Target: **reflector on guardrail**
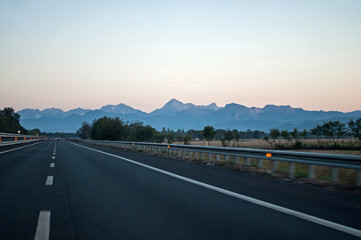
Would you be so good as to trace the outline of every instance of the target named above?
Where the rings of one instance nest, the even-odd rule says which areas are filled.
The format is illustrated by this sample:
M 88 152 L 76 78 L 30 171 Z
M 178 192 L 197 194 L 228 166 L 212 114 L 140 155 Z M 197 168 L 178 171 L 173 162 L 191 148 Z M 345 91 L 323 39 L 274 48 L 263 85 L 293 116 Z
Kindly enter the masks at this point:
M 266 153 L 266 157 L 270 158 L 271 156 L 272 158 L 272 154 L 270 153 Z
M 17 141 L 17 137 L 15 137 L 15 141 Z

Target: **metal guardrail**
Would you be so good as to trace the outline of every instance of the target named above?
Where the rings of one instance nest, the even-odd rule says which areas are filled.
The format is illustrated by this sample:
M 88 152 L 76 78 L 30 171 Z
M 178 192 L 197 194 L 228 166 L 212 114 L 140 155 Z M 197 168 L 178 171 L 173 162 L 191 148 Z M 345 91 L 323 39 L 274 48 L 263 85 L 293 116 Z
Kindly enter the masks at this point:
M 38 141 L 43 140 L 48 138 L 43 136 L 29 135 L 20 134 L 4 133 L 0 133 L 0 146 L 5 146 L 15 144 Z
M 120 146 L 126 148 L 141 149 L 145 151 L 150 151 L 154 152 L 165 151 L 173 155 L 184 156 L 192 156 L 192 152 L 195 158 L 206 159 L 210 160 L 221 161 L 221 156 L 224 156 L 224 161 L 231 161 L 230 156 L 234 157 L 234 163 L 240 163 L 240 158 L 245 158 L 245 165 L 250 166 L 251 159 L 257 159 L 259 168 L 263 168 L 263 160 L 268 160 L 272 161 L 272 170 L 278 170 L 278 162 L 289 162 L 289 178 L 295 178 L 295 163 L 304 164 L 308 165 L 308 178 L 313 179 L 315 178 L 315 166 L 326 166 L 331 168 L 331 181 L 338 182 L 338 168 L 354 169 L 357 170 L 357 185 L 361 187 L 361 156 L 353 155 L 330 154 L 298 152 L 274 150 L 222 147 L 191 145 L 163 144 L 156 143 L 134 142 L 115 141 L 95 140 L 78 140 L 90 143 L 101 144 L 116 146 Z

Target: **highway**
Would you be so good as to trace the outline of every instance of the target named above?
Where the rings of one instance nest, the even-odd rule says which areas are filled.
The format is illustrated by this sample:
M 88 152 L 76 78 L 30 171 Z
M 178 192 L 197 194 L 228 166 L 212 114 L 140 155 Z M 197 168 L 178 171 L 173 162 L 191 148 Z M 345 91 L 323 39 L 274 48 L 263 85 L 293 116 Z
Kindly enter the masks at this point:
M 335 191 L 309 185 L 286 182 L 250 174 L 201 165 L 186 161 L 97 146 L 80 144 L 62 140 L 50 140 L 3 152 L 0 148 L 0 239 L 71 239 L 242 239 L 361 239 L 361 194 Z

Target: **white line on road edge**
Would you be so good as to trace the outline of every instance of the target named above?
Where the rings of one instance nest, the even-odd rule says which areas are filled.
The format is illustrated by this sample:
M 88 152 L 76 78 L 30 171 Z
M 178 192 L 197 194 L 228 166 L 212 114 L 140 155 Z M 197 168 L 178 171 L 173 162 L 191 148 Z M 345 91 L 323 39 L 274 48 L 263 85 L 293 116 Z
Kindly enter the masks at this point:
M 48 176 L 46 181 L 46 185 L 53 185 L 53 176 Z
M 55 163 L 51 163 L 50 166 L 50 168 L 54 168 L 55 167 Z
M 0 154 L 2 154 L 18 150 L 28 147 L 35 145 L 40 143 L 41 142 L 36 142 L 36 143 L 24 146 L 18 148 L 12 149 L 5 151 L 0 152 Z
M 113 154 L 105 152 L 95 149 L 84 146 L 70 142 L 73 144 L 83 148 L 87 149 L 104 154 L 110 156 L 124 160 L 129 162 L 164 174 L 184 181 L 216 191 L 239 199 L 249 202 L 271 209 L 290 215 L 312 222 L 340 231 L 359 237 L 361 237 L 361 232 L 360 230 L 349 227 L 336 223 L 323 219 L 316 217 L 300 212 L 283 207 L 270 203 L 240 194 L 217 187 L 201 182 L 191 179 L 163 170 L 144 164 Z
M 49 239 L 50 227 L 50 221 L 51 211 L 40 211 L 39 217 L 38 219 L 38 223 L 36 231 L 35 240 L 47 240 Z

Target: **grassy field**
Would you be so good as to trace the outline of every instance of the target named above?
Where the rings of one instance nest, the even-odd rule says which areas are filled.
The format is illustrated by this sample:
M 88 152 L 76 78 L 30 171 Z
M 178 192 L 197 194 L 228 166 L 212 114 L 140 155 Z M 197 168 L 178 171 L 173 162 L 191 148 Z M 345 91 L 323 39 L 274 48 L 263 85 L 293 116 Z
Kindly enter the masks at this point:
M 272 149 L 271 145 L 262 139 L 246 139 L 248 140 L 233 141 L 228 144 L 228 146 L 233 147 L 247 148 L 260 149 Z M 355 185 L 357 180 L 357 170 L 349 169 L 345 169 L 339 168 L 338 171 L 339 183 L 349 185 Z M 327 182 L 331 182 L 331 168 L 322 166 L 315 166 L 314 171 L 315 175 L 315 179 L 318 183 Z M 310 149 L 292 150 L 292 149 L 288 151 L 309 152 L 319 153 L 338 154 L 357 155 L 361 155 L 361 150 L 324 150 Z M 309 166 L 304 164 L 295 164 L 295 179 L 303 179 L 307 182 L 308 172 Z M 277 171 L 281 174 L 287 175 L 289 168 L 289 163 L 285 162 L 278 162 L 278 166 Z M 323 142 L 319 142 L 315 139 L 308 139 L 304 142 L 309 146 L 320 144 L 327 144 L 327 140 L 323 140 Z M 262 169 L 268 171 L 272 170 L 272 161 L 268 160 L 263 160 L 263 165 Z M 210 141 L 207 146 L 222 146 L 222 141 Z M 191 141 L 190 144 L 193 145 L 206 145 L 206 141 Z M 251 159 L 250 163 L 254 168 L 258 168 L 258 159 Z M 245 159 L 241 158 L 239 164 L 244 166 L 246 164 Z M 230 156 L 229 159 L 232 163 L 236 163 L 236 159 Z M 352 143 L 350 139 L 343 140 L 345 144 Z M 276 141 L 282 144 L 286 144 L 285 140 L 278 140 Z M 221 162 L 225 163 L 224 156 L 221 156 Z M 183 144 L 182 142 L 178 142 L 174 144 Z M 204 157 L 208 158 L 208 154 Z
M 272 146 L 268 143 L 262 139 L 243 139 L 238 141 L 238 143 L 235 141 L 231 141 L 229 145 L 227 146 L 234 147 L 246 148 L 263 149 L 272 149 Z M 361 150 L 329 150 L 307 149 L 301 149 L 299 150 L 292 150 L 290 151 L 307 152 L 324 153 L 337 154 L 360 155 L 361 155 Z M 322 140 L 319 144 L 318 140 L 314 139 L 308 139 L 306 140 L 301 140 L 308 146 L 316 146 L 320 144 L 327 144 L 327 140 Z M 219 140 L 215 141 L 210 141 L 208 145 L 211 146 L 222 146 L 222 142 Z M 193 145 L 206 145 L 206 141 L 191 141 L 190 144 Z M 349 144 L 353 142 L 353 140 L 349 139 L 345 139 L 343 140 L 345 144 Z M 285 140 L 277 140 L 277 143 L 283 144 L 287 144 Z M 178 142 L 174 144 L 183 144 L 182 142 Z

